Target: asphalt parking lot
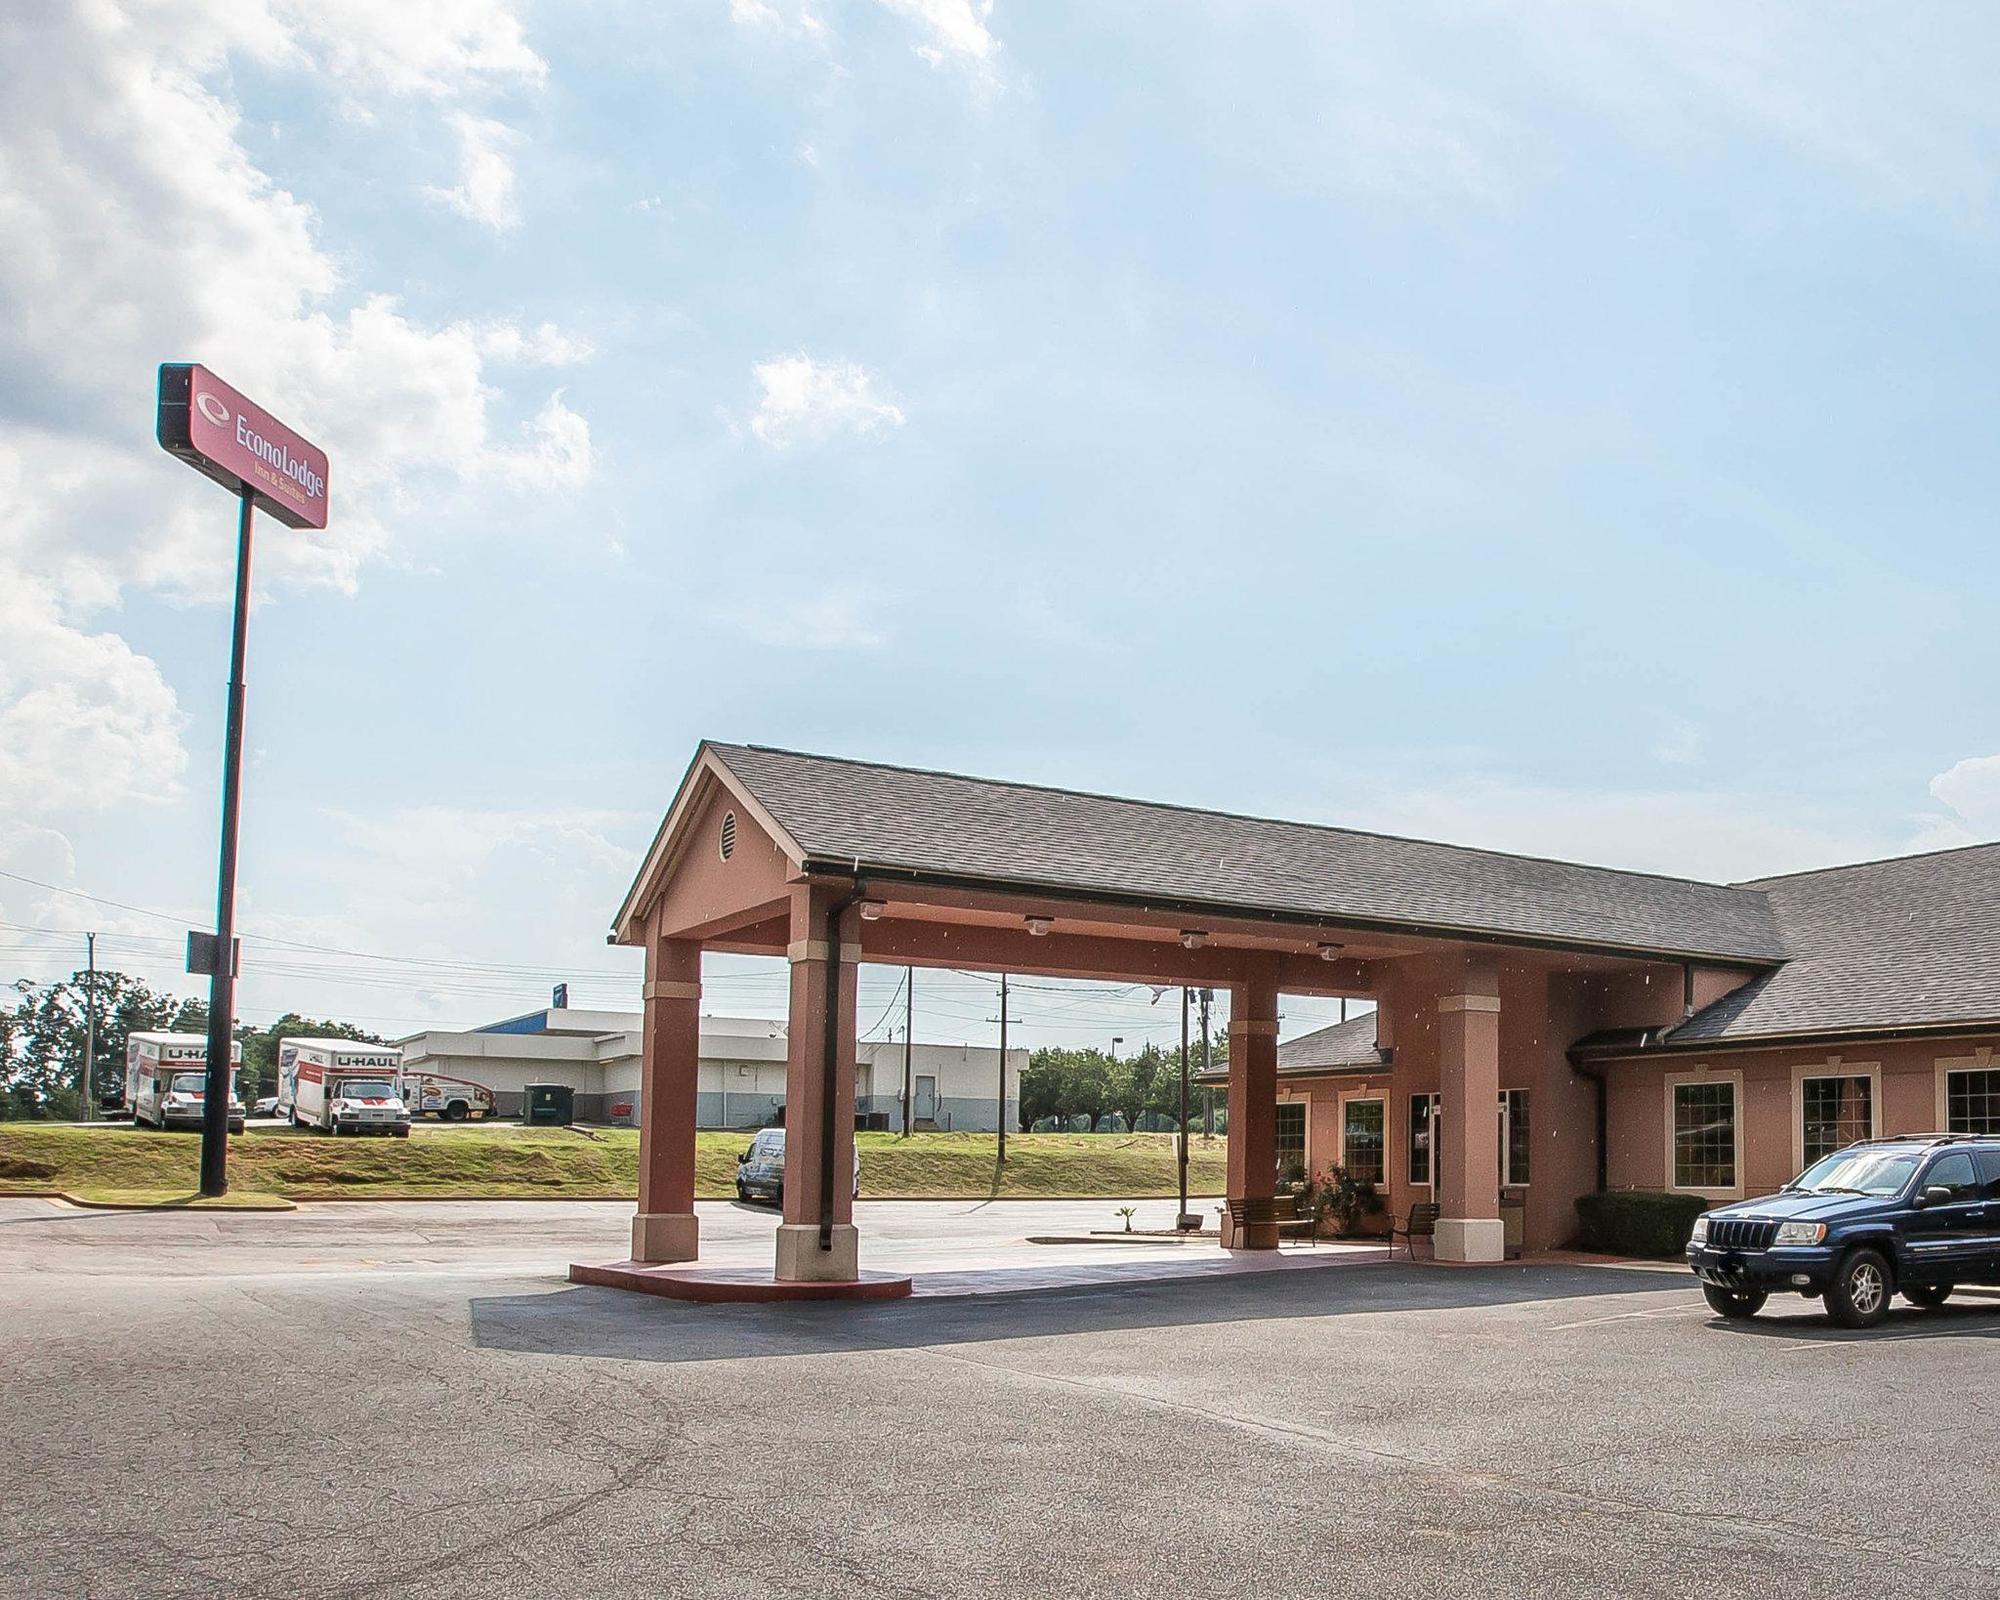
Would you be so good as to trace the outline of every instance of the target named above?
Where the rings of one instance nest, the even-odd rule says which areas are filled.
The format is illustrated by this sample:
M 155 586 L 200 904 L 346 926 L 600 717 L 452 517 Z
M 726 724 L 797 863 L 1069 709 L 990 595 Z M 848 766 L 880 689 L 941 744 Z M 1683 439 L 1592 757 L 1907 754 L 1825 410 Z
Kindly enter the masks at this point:
M 566 1285 L 561 1263 L 614 1253 L 628 1210 L 594 1206 L 332 1206 L 275 1216 L 106 1215 L 0 1200 L 0 1476 L 11 1534 L 0 1594 L 27 1596 L 960 1596 L 2000 1595 L 1990 1457 L 2000 1385 L 2000 1299 L 1983 1296 L 1932 1314 L 1901 1310 L 1875 1334 L 1841 1333 L 1793 1301 L 1747 1327 L 1715 1323 L 1683 1273 L 1548 1265 L 1459 1270 L 1358 1258 L 1322 1269 L 866 1305 L 700 1307 Z M 1032 1232 L 1035 1208 L 1015 1207 L 966 1227 Z M 860 1222 L 885 1236 L 923 1216 L 862 1208 Z M 768 1226 L 722 1207 L 715 1229 Z

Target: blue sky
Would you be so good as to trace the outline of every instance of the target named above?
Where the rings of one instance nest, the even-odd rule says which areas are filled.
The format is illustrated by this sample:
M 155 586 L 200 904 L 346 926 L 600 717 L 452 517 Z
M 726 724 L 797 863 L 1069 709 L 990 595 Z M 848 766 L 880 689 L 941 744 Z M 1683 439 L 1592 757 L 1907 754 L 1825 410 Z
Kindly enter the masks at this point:
M 331 450 L 335 525 L 315 541 L 266 526 L 253 637 L 243 916 L 253 940 L 243 1005 L 352 1015 L 392 1034 L 528 1009 L 559 974 L 605 1005 L 630 1000 L 635 963 L 602 933 L 695 742 L 705 733 L 1729 879 L 1996 836 L 2000 738 L 1990 689 L 1995 325 L 1996 29 L 1980 7 L 974 5 L 965 0 L 730 0 L 672 5 L 174 3 L 0 20 L 12 126 L 0 133 L 0 212 L 15 240 L 0 279 L 0 872 L 0 964 L 39 977 L 72 965 L 74 929 L 104 928 L 108 959 L 170 979 L 177 925 L 113 905 L 197 917 L 211 903 L 231 507 L 150 443 L 153 363 L 204 359 Z M 1025 1005 L 1032 1040 L 1174 1031 L 1143 991 Z M 939 978 L 925 1033 L 985 1038 L 985 988 Z M 715 1009 L 774 1010 L 779 980 L 725 963 Z

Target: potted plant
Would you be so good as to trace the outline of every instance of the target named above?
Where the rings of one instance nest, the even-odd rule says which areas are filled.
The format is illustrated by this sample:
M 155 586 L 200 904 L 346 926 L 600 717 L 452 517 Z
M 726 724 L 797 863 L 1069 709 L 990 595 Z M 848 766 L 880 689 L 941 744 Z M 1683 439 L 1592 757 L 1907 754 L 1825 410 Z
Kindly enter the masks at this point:
M 1380 1197 L 1372 1181 L 1359 1178 L 1348 1169 L 1337 1165 L 1329 1165 L 1320 1183 L 1321 1215 L 1332 1222 L 1337 1235 L 1350 1236 L 1358 1232 L 1361 1218 L 1381 1210 Z

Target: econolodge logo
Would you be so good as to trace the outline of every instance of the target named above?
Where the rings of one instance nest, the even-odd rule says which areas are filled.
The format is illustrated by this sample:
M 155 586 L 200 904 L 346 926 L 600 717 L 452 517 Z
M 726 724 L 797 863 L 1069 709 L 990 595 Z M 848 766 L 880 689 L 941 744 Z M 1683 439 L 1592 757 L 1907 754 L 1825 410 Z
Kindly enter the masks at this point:
M 212 423 L 218 426 L 226 426 L 231 420 L 230 410 L 213 394 L 204 392 L 197 395 L 196 404 L 204 416 Z

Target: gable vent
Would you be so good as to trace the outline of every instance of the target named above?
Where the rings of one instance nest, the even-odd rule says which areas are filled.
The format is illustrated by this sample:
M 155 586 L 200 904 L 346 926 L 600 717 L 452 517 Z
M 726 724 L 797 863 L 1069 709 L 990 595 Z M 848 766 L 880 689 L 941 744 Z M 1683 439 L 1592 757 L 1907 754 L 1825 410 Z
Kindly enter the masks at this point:
M 720 826 L 719 850 L 721 859 L 728 860 L 732 855 L 736 844 L 737 832 L 737 819 L 734 810 L 725 812 Z

